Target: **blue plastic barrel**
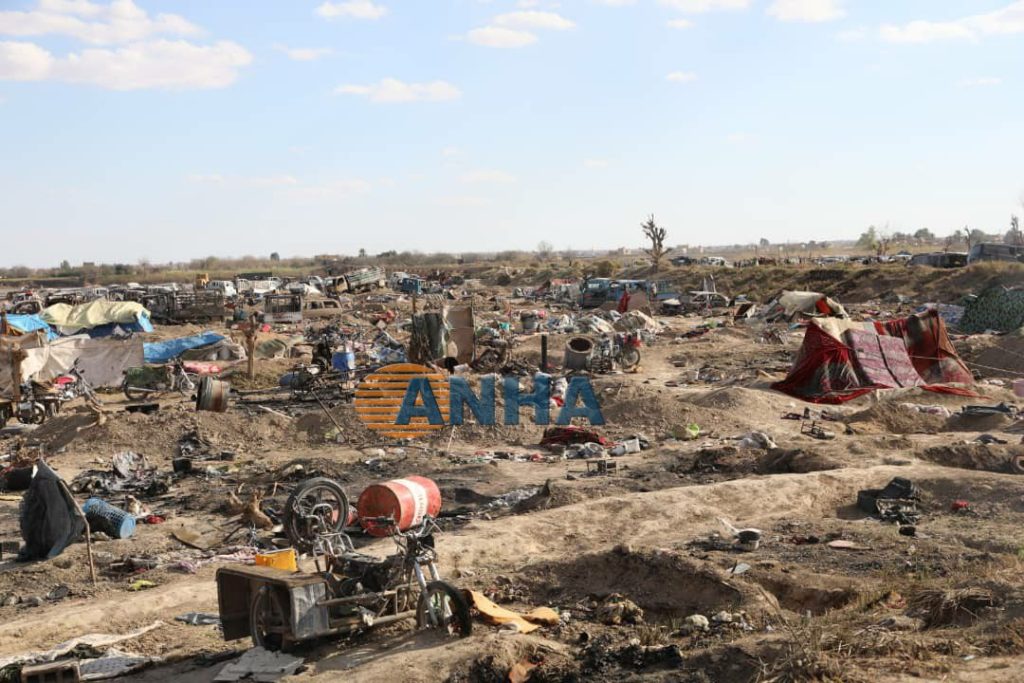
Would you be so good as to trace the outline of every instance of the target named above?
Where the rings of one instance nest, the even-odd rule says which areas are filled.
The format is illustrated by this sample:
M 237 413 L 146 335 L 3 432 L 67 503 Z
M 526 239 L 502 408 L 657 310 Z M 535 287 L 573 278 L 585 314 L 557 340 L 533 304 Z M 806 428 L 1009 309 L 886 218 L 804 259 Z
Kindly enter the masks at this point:
M 352 351 L 339 351 L 332 354 L 332 365 L 335 370 L 342 372 L 346 372 L 355 370 L 355 353 Z
M 136 527 L 136 520 L 130 513 L 113 506 L 101 499 L 93 497 L 89 499 L 83 504 L 82 508 L 91 529 L 102 532 L 113 538 L 125 539 L 130 537 L 134 534 Z

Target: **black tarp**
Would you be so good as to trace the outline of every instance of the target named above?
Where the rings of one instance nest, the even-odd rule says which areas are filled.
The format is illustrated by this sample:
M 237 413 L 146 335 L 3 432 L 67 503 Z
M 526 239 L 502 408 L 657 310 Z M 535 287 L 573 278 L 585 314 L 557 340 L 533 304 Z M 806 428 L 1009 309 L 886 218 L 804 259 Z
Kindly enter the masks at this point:
M 68 545 L 78 540 L 84 533 L 84 522 L 77 513 L 77 505 L 61 481 L 60 477 L 41 460 L 37 465 L 30 485 L 22 499 L 20 507 L 20 528 L 24 544 L 19 553 L 18 560 L 25 561 L 49 559 L 60 555 Z

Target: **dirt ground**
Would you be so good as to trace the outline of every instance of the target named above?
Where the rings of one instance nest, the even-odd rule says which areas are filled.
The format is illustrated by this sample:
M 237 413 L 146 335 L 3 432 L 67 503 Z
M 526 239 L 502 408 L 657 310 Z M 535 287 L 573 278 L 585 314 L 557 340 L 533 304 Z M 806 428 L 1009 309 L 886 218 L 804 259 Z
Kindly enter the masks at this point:
M 236 402 L 225 414 L 197 412 L 188 397 L 166 396 L 154 414 L 126 413 L 124 397 L 105 393 L 102 419 L 83 406 L 72 407 L 34 431 L 0 439 L 0 451 L 40 452 L 66 482 L 89 470 L 107 471 L 115 454 L 133 450 L 166 476 L 166 485 L 134 495 L 164 523 L 141 525 L 130 540 L 96 539 L 97 583 L 90 582 L 85 543 L 76 543 L 51 561 L 27 563 L 0 560 L 0 657 L 41 650 L 84 633 L 124 633 L 160 621 L 160 626 L 117 647 L 160 661 L 121 680 L 212 682 L 224 663 L 250 647 L 249 638 L 225 642 L 217 626 L 191 626 L 174 619 L 188 612 L 218 613 L 215 573 L 250 539 L 228 499 L 260 493 L 264 511 L 279 513 L 289 492 L 307 476 L 328 476 L 340 482 L 353 501 L 369 483 L 416 474 L 438 482 L 444 502 L 437 545 L 443 575 L 461 588 L 479 590 L 506 607 L 524 612 L 545 605 L 562 613 L 560 623 L 523 636 L 476 620 L 467 639 L 444 640 L 404 623 L 300 644 L 293 652 L 306 660 L 295 681 L 690 681 L 1024 681 L 1024 477 L 1011 473 L 1010 460 L 1024 453 L 1020 431 L 1012 420 L 976 422 L 916 410 L 915 405 L 941 406 L 954 413 L 967 404 L 1020 403 L 1009 389 L 1013 373 L 976 383 L 974 398 L 914 389 L 880 391 L 836 407 L 807 404 L 769 388 L 788 370 L 804 332 L 782 328 L 783 344 L 761 343 L 756 328 L 714 317 L 721 324 L 700 337 L 682 336 L 708 320 L 700 317 L 660 318 L 657 339 L 644 347 L 639 371 L 597 376 L 592 381 L 607 424 L 599 430 L 612 441 L 642 433 L 652 447 L 616 458 L 617 470 L 605 476 L 587 476 L 583 461 L 554 459 L 539 443 L 543 429 L 524 419 L 518 427 L 466 425 L 408 443 L 389 442 L 361 425 L 350 402 L 335 400 L 328 408 L 342 430 L 314 403 L 265 402 L 274 412 Z M 858 509 L 858 490 L 883 487 L 896 476 L 910 479 L 921 491 L 920 518 L 910 536 Z M 182 436 L 195 431 L 217 456 L 188 474 L 171 474 Z M 0 494 L 0 540 L 17 540 L 19 493 Z M 236 384 L 247 389 L 272 385 L 296 360 L 258 360 L 256 380 Z M 477 295 L 478 323 L 527 303 Z M 829 414 L 815 423 L 835 436 L 826 441 L 807 434 L 805 421 L 783 417 L 805 409 Z M 762 531 L 757 549 L 737 547 L 722 522 Z M 643 611 L 620 623 L 608 623 L 606 605 L 621 596 Z M 996 339 L 955 340 L 968 360 L 986 353 Z M 539 336 L 519 337 L 517 357 L 536 363 L 540 352 Z M 390 539 L 355 538 L 362 551 L 383 555 L 394 548 Z M 775 446 L 748 448 L 740 440 L 753 431 L 768 434 Z M 549 336 L 553 363 L 558 364 L 568 335 Z M 185 545 L 171 534 L 189 530 L 205 550 Z M 700 426 L 696 440 L 676 438 L 689 423 Z M 164 339 L 203 328 L 160 328 Z M 880 304 L 844 302 L 857 315 Z M 136 593 L 128 587 L 139 578 L 155 584 Z M 693 614 L 707 617 L 707 628 L 691 628 Z M 515 665 L 530 671 L 528 678 L 509 679 Z M 980 443 L 982 433 L 1007 443 Z

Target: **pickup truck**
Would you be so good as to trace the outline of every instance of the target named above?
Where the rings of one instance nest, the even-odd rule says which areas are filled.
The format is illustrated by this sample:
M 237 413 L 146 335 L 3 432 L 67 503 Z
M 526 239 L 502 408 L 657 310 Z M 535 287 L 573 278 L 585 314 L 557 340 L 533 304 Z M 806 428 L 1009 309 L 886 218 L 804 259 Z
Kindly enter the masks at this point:
M 387 275 L 383 268 L 376 267 L 367 267 L 346 273 L 335 281 L 334 289 L 339 293 L 355 293 L 385 287 L 387 283 Z

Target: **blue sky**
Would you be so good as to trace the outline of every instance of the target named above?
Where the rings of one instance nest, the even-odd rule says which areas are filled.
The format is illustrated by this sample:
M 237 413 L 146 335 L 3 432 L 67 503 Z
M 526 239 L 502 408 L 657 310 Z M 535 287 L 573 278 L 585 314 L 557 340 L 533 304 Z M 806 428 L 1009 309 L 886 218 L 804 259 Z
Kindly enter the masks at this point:
M 639 222 L 653 211 L 675 245 L 852 238 L 871 223 L 903 231 L 927 227 L 942 235 L 964 225 L 1003 232 L 1012 213 L 1022 213 L 1024 128 L 1024 0 L 352 0 L 0 0 L 0 265 L 187 259 L 209 255 L 349 253 L 392 249 L 475 251 L 533 247 L 543 239 L 562 249 L 639 245 Z

